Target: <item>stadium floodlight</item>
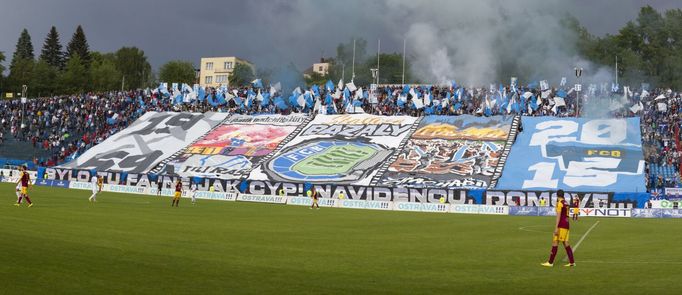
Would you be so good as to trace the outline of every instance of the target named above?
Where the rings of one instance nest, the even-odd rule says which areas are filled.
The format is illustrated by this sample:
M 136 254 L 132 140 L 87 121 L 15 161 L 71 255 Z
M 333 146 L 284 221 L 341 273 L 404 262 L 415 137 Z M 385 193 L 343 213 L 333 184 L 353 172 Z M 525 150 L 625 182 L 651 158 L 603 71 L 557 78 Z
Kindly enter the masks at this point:
M 575 72 L 575 75 L 578 80 L 578 82 L 575 86 L 576 96 L 576 103 L 575 116 L 579 118 L 579 103 L 581 98 L 580 94 L 581 90 L 581 83 L 580 78 L 584 69 L 581 67 L 576 67 L 574 68 Z

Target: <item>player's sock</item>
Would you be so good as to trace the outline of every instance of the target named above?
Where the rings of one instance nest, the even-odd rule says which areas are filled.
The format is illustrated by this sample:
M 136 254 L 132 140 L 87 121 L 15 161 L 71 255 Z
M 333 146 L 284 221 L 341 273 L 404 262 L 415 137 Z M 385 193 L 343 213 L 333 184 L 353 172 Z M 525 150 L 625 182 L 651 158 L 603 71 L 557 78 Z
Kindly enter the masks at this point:
M 570 246 L 566 246 L 568 247 L 565 247 L 566 252 L 569 259 L 569 263 L 573 264 L 574 262 L 574 258 L 572 248 Z
M 20 196 L 18 198 L 17 204 L 21 204 L 22 198 L 24 197 Z
M 29 197 L 29 196 L 24 196 L 24 197 L 29 205 L 33 203 L 31 201 Z
M 553 246 L 551 250 L 551 253 L 548 262 L 551 264 L 553 264 L 555 258 L 557 253 L 558 247 L 559 246 Z

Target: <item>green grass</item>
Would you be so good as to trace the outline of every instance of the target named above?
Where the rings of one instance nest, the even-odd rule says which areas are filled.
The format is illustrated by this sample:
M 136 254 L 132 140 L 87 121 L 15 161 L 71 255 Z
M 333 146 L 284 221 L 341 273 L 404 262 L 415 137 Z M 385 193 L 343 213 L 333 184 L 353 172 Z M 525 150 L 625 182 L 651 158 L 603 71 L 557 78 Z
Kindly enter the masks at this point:
M 548 257 L 553 218 L 392 212 L 346 209 L 309 210 L 305 207 L 201 200 L 195 207 L 183 198 L 180 208 L 170 208 L 170 198 L 102 193 L 96 206 L 87 202 L 88 191 L 35 187 L 30 191 L 36 204 L 33 208 L 11 206 L 15 199 L 12 184 L 2 184 L 0 202 L 0 294 L 128 294 L 143 293 L 162 294 L 309 293 L 313 294 L 352 293 L 544 294 L 553 293 L 599 294 L 679 294 L 682 283 L 682 220 L 664 219 L 584 219 L 572 224 L 571 239 L 574 245 L 595 221 L 601 221 L 576 250 L 577 266 L 571 270 L 558 265 L 549 270 L 538 265 Z M 559 261 L 565 257 L 560 248 Z

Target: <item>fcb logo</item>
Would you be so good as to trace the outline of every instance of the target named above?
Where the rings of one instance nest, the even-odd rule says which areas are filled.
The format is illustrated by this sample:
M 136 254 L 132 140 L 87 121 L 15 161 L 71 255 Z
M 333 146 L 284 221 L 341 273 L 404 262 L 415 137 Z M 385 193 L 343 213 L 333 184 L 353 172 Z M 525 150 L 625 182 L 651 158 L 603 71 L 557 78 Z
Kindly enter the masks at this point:
M 366 177 L 377 169 L 390 155 L 393 151 L 382 145 L 370 142 L 366 139 L 359 139 L 333 138 L 331 139 L 315 139 L 303 142 L 284 150 L 278 155 L 272 158 L 267 164 L 267 172 L 272 179 L 279 181 L 330 182 L 345 184 L 354 182 Z

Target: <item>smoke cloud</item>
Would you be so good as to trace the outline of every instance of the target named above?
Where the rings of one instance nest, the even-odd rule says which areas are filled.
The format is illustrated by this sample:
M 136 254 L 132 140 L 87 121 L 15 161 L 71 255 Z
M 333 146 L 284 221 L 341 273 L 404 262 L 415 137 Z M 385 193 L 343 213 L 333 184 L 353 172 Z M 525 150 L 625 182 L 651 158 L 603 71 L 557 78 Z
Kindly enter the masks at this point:
M 518 76 L 521 83 L 548 79 L 555 86 L 563 76 L 572 81 L 574 66 L 584 67 L 583 81 L 603 80 L 608 81 L 612 79 L 608 69 L 603 69 L 589 63 L 577 55 L 575 46 L 578 36 L 560 22 L 567 14 L 565 1 L 549 0 L 498 1 L 494 0 L 436 1 L 386 0 L 386 6 L 393 12 L 388 15 L 399 15 L 386 21 L 395 23 L 391 27 L 400 27 L 394 22 L 405 22 L 409 24 L 406 33 L 398 31 L 394 32 L 397 37 L 404 34 L 408 45 L 408 55 L 413 58 L 413 67 L 418 77 L 425 81 L 437 83 L 454 79 L 462 84 L 480 86 L 492 82 L 508 82 L 511 76 Z

